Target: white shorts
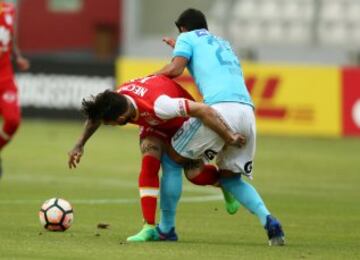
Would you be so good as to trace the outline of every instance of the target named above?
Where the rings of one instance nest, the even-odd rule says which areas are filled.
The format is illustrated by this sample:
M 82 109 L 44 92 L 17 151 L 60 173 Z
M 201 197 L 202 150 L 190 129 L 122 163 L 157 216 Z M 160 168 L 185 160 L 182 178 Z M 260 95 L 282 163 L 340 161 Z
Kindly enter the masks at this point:
M 256 126 L 253 108 L 248 105 L 232 102 L 224 102 L 215 104 L 211 106 L 222 116 L 225 121 L 234 132 L 244 135 L 246 139 L 246 144 L 240 148 L 232 146 L 225 146 L 224 140 L 212 130 L 205 126 L 197 119 L 191 118 L 183 124 L 183 125 L 172 138 L 172 147 L 182 156 L 191 159 L 200 159 L 211 160 L 217 155 L 216 163 L 220 169 L 229 170 L 236 173 L 241 173 L 251 178 L 252 170 L 252 163 L 254 158 L 256 147 Z

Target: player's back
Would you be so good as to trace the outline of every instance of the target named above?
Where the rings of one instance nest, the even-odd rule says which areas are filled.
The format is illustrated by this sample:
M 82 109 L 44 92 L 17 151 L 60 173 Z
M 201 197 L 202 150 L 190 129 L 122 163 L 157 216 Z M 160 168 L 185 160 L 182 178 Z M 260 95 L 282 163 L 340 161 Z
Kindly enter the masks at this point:
M 251 99 L 246 87 L 241 67 L 238 59 L 232 50 L 229 43 L 221 38 L 214 35 L 204 29 L 181 33 L 178 37 L 174 51 L 174 56 L 183 56 L 189 59 L 188 69 L 194 78 L 199 90 L 203 97 L 205 103 L 210 104 L 221 102 L 239 102 L 252 105 Z
M 151 76 L 143 78 L 137 79 L 123 84 L 119 87 L 118 92 L 131 98 L 139 113 L 139 117 L 131 123 L 143 126 L 151 126 L 164 131 L 167 130 L 172 133 L 181 127 L 186 118 L 175 118 L 168 120 L 160 118 L 156 113 L 154 108 L 156 100 L 162 95 L 166 95 L 172 98 L 184 98 L 193 100 L 192 96 L 178 84 L 172 80 L 164 76 Z
M 155 76 L 150 76 L 142 78 L 135 79 L 125 83 L 120 86 L 121 92 L 127 91 L 127 94 L 132 93 L 131 95 L 140 97 L 150 103 L 152 103 L 161 95 L 166 95 L 170 97 L 175 98 L 182 97 L 188 99 L 193 100 L 193 97 L 184 89 L 178 84 L 174 81 L 164 76 L 160 75 L 153 75 Z

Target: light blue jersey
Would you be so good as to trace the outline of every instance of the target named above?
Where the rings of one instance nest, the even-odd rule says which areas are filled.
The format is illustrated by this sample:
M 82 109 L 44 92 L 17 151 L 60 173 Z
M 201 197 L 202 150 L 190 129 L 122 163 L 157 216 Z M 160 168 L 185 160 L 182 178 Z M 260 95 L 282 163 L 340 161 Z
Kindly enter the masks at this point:
M 173 52 L 173 56 L 180 56 L 189 59 L 188 69 L 195 81 L 203 98 L 205 103 L 210 105 L 221 102 L 238 102 L 247 104 L 253 106 L 251 98 L 245 84 L 241 67 L 238 59 L 232 50 L 229 42 L 213 35 L 204 29 L 182 33 L 178 36 L 175 47 Z

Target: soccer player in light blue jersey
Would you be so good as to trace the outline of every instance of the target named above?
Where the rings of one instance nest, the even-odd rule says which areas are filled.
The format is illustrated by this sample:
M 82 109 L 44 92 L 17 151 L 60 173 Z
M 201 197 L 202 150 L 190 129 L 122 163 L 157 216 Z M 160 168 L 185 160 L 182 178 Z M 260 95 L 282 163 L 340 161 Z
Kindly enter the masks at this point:
M 187 66 L 205 102 L 216 110 L 225 122 L 233 131 L 242 135 L 246 138 L 246 143 L 242 148 L 227 146 L 219 136 L 196 119 L 189 119 L 172 139 L 172 146 L 176 152 L 175 156 L 178 162 L 188 159 L 196 160 L 203 159 L 211 159 L 216 155 L 217 159 L 216 163 L 221 177 L 220 182 L 223 188 L 229 192 L 246 208 L 252 213 L 256 215 L 267 232 L 269 240 L 269 245 L 285 245 L 284 234 L 280 222 L 270 214 L 261 197 L 253 186 L 241 178 L 242 174 L 252 179 L 253 160 L 255 155 L 256 141 L 255 109 L 245 83 L 240 63 L 228 42 L 221 38 L 214 35 L 208 31 L 206 19 L 201 11 L 194 9 L 188 9 L 183 12 L 175 23 L 180 33 L 176 41 L 172 39 L 164 38 L 165 42 L 174 48 L 172 61 L 155 74 L 161 74 L 173 78 L 181 75 Z M 199 170 L 194 167 L 194 175 L 199 174 Z

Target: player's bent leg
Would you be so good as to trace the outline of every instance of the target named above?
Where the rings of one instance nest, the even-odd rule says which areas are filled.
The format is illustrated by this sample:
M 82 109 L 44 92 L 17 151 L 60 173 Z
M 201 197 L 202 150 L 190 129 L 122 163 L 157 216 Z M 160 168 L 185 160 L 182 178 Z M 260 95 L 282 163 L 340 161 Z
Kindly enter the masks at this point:
M 206 164 L 205 166 L 202 160 L 197 160 L 199 161 L 194 161 L 190 164 L 186 165 L 185 170 L 185 174 L 188 180 L 194 184 L 202 186 L 207 185 L 212 185 L 218 187 L 219 183 L 220 175 L 218 170 L 214 165 Z M 225 203 L 225 208 L 227 212 L 231 215 L 235 214 L 238 210 L 241 204 L 233 197 L 231 193 L 220 187 L 224 197 Z
M 163 172 L 161 180 L 160 193 L 160 203 L 161 215 L 159 224 L 157 228 L 160 240 L 177 241 L 178 239 L 177 235 L 175 231 L 175 221 L 176 211 L 177 205 L 181 195 L 182 189 L 182 166 L 176 163 L 165 153 L 164 153 L 161 159 L 162 172 Z
M 271 214 L 266 207 L 262 199 L 253 186 L 246 182 L 241 179 L 240 175 L 229 177 L 221 177 L 220 181 L 222 185 L 228 192 L 232 193 L 235 198 L 247 209 L 258 217 L 262 225 L 265 226 L 267 216 Z
M 274 217 L 270 215 L 266 217 L 268 218 L 267 219 L 265 227 L 264 227 L 267 233 L 268 237 L 269 246 L 281 246 L 285 245 L 285 235 L 282 228 L 281 223 Z
M 232 194 L 222 187 L 221 188 L 224 197 L 225 203 L 225 208 L 228 213 L 228 214 L 232 215 L 236 214 L 240 207 L 240 204 L 235 198 Z
M 206 165 L 204 163 L 202 160 L 190 160 L 185 166 L 184 164 L 185 175 L 187 179 L 191 182 L 196 185 L 203 186 L 209 185 L 218 186 L 219 180 L 220 175 L 216 167 L 210 164 Z
M 228 192 L 232 193 L 235 198 L 247 209 L 252 213 L 256 215 L 260 221 L 262 225 L 266 230 L 269 238 L 269 245 L 284 245 L 285 242 L 284 235 L 280 222 L 273 217 L 265 205 L 262 199 L 254 187 L 250 184 L 246 182 L 241 179 L 240 175 L 235 176 L 227 177 L 221 177 L 220 181 L 222 185 Z

